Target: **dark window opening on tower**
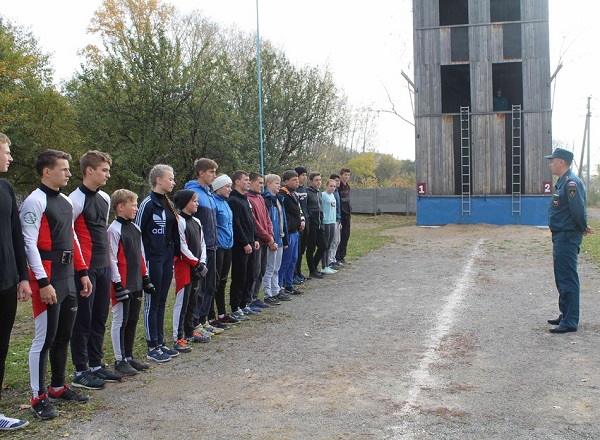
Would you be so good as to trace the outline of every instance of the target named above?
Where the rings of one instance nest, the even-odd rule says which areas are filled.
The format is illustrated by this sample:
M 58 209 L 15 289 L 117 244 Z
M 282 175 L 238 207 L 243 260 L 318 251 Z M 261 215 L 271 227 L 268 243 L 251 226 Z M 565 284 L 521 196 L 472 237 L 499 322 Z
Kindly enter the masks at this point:
M 521 23 L 507 23 L 502 25 L 503 29 L 503 59 L 522 59 L 522 48 Z
M 451 62 L 469 61 L 469 38 L 468 27 L 451 27 Z
M 517 21 L 521 21 L 520 0 L 490 0 L 490 14 L 491 22 Z
M 471 107 L 470 76 L 470 66 L 466 64 L 458 65 L 445 65 L 441 66 L 441 79 L 442 113 L 460 113 L 460 107 Z
M 493 111 L 510 111 L 512 105 L 522 105 L 523 101 L 522 72 L 522 64 L 519 62 L 513 62 L 509 63 L 500 63 L 492 64 L 493 102 Z
M 439 8 L 440 26 L 458 25 L 463 24 L 468 24 L 469 20 L 468 9 L 468 0 L 439 0 Z

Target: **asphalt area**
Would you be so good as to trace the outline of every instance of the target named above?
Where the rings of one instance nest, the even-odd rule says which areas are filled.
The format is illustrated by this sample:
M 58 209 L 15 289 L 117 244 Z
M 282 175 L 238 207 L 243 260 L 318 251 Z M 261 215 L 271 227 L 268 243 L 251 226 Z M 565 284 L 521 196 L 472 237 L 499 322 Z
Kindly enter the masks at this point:
M 119 384 L 111 384 L 96 394 L 104 404 L 89 420 L 71 422 L 64 428 L 71 438 L 110 439 L 114 438 L 309 439 L 508 439 L 600 439 L 600 353 L 598 341 L 600 333 L 600 273 L 583 255 L 580 259 L 582 303 L 580 331 L 567 334 L 549 334 L 546 319 L 557 317 L 557 295 L 553 279 L 550 234 L 547 229 L 513 226 L 450 226 L 439 228 L 403 228 L 393 231 L 388 244 L 323 280 L 307 282 L 305 294 L 218 335 L 208 344 L 194 345 L 194 351 Z

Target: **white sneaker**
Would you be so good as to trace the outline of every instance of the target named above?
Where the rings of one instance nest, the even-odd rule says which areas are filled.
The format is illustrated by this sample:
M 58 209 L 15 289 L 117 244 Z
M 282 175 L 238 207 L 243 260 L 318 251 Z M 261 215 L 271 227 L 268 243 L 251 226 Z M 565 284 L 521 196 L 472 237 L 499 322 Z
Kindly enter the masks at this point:
M 22 420 L 8 417 L 3 414 L 0 414 L 0 431 L 10 431 L 19 429 L 28 426 L 29 422 L 25 420 Z
M 207 331 L 213 334 L 213 335 L 217 335 L 223 333 L 224 331 L 223 329 L 215 327 L 209 324 L 209 322 L 205 322 L 207 323 L 204 323 L 203 328 Z
M 214 336 L 214 333 L 204 328 L 202 324 L 201 324 L 194 328 L 194 331 L 204 336 L 210 337 Z

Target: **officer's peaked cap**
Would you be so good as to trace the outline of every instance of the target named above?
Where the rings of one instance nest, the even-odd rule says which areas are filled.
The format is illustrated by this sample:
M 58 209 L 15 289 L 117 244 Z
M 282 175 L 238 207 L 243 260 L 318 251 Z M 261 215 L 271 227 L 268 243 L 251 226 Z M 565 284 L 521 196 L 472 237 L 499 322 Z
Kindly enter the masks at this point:
M 547 159 L 551 159 L 558 158 L 563 160 L 571 164 L 573 161 L 574 156 L 573 153 L 565 149 L 561 148 L 556 148 L 552 154 L 544 156 Z

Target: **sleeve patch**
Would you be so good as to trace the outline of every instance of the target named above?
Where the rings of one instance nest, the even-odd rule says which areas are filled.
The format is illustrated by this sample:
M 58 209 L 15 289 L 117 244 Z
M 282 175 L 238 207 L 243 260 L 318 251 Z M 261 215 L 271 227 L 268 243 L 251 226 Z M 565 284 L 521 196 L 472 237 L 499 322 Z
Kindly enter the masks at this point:
M 570 198 L 574 198 L 576 195 L 576 191 L 577 193 L 576 187 L 570 187 L 569 190 L 569 196 Z
M 578 184 L 574 181 L 569 181 L 568 184 L 568 186 L 572 186 L 576 187 L 577 185 Z

